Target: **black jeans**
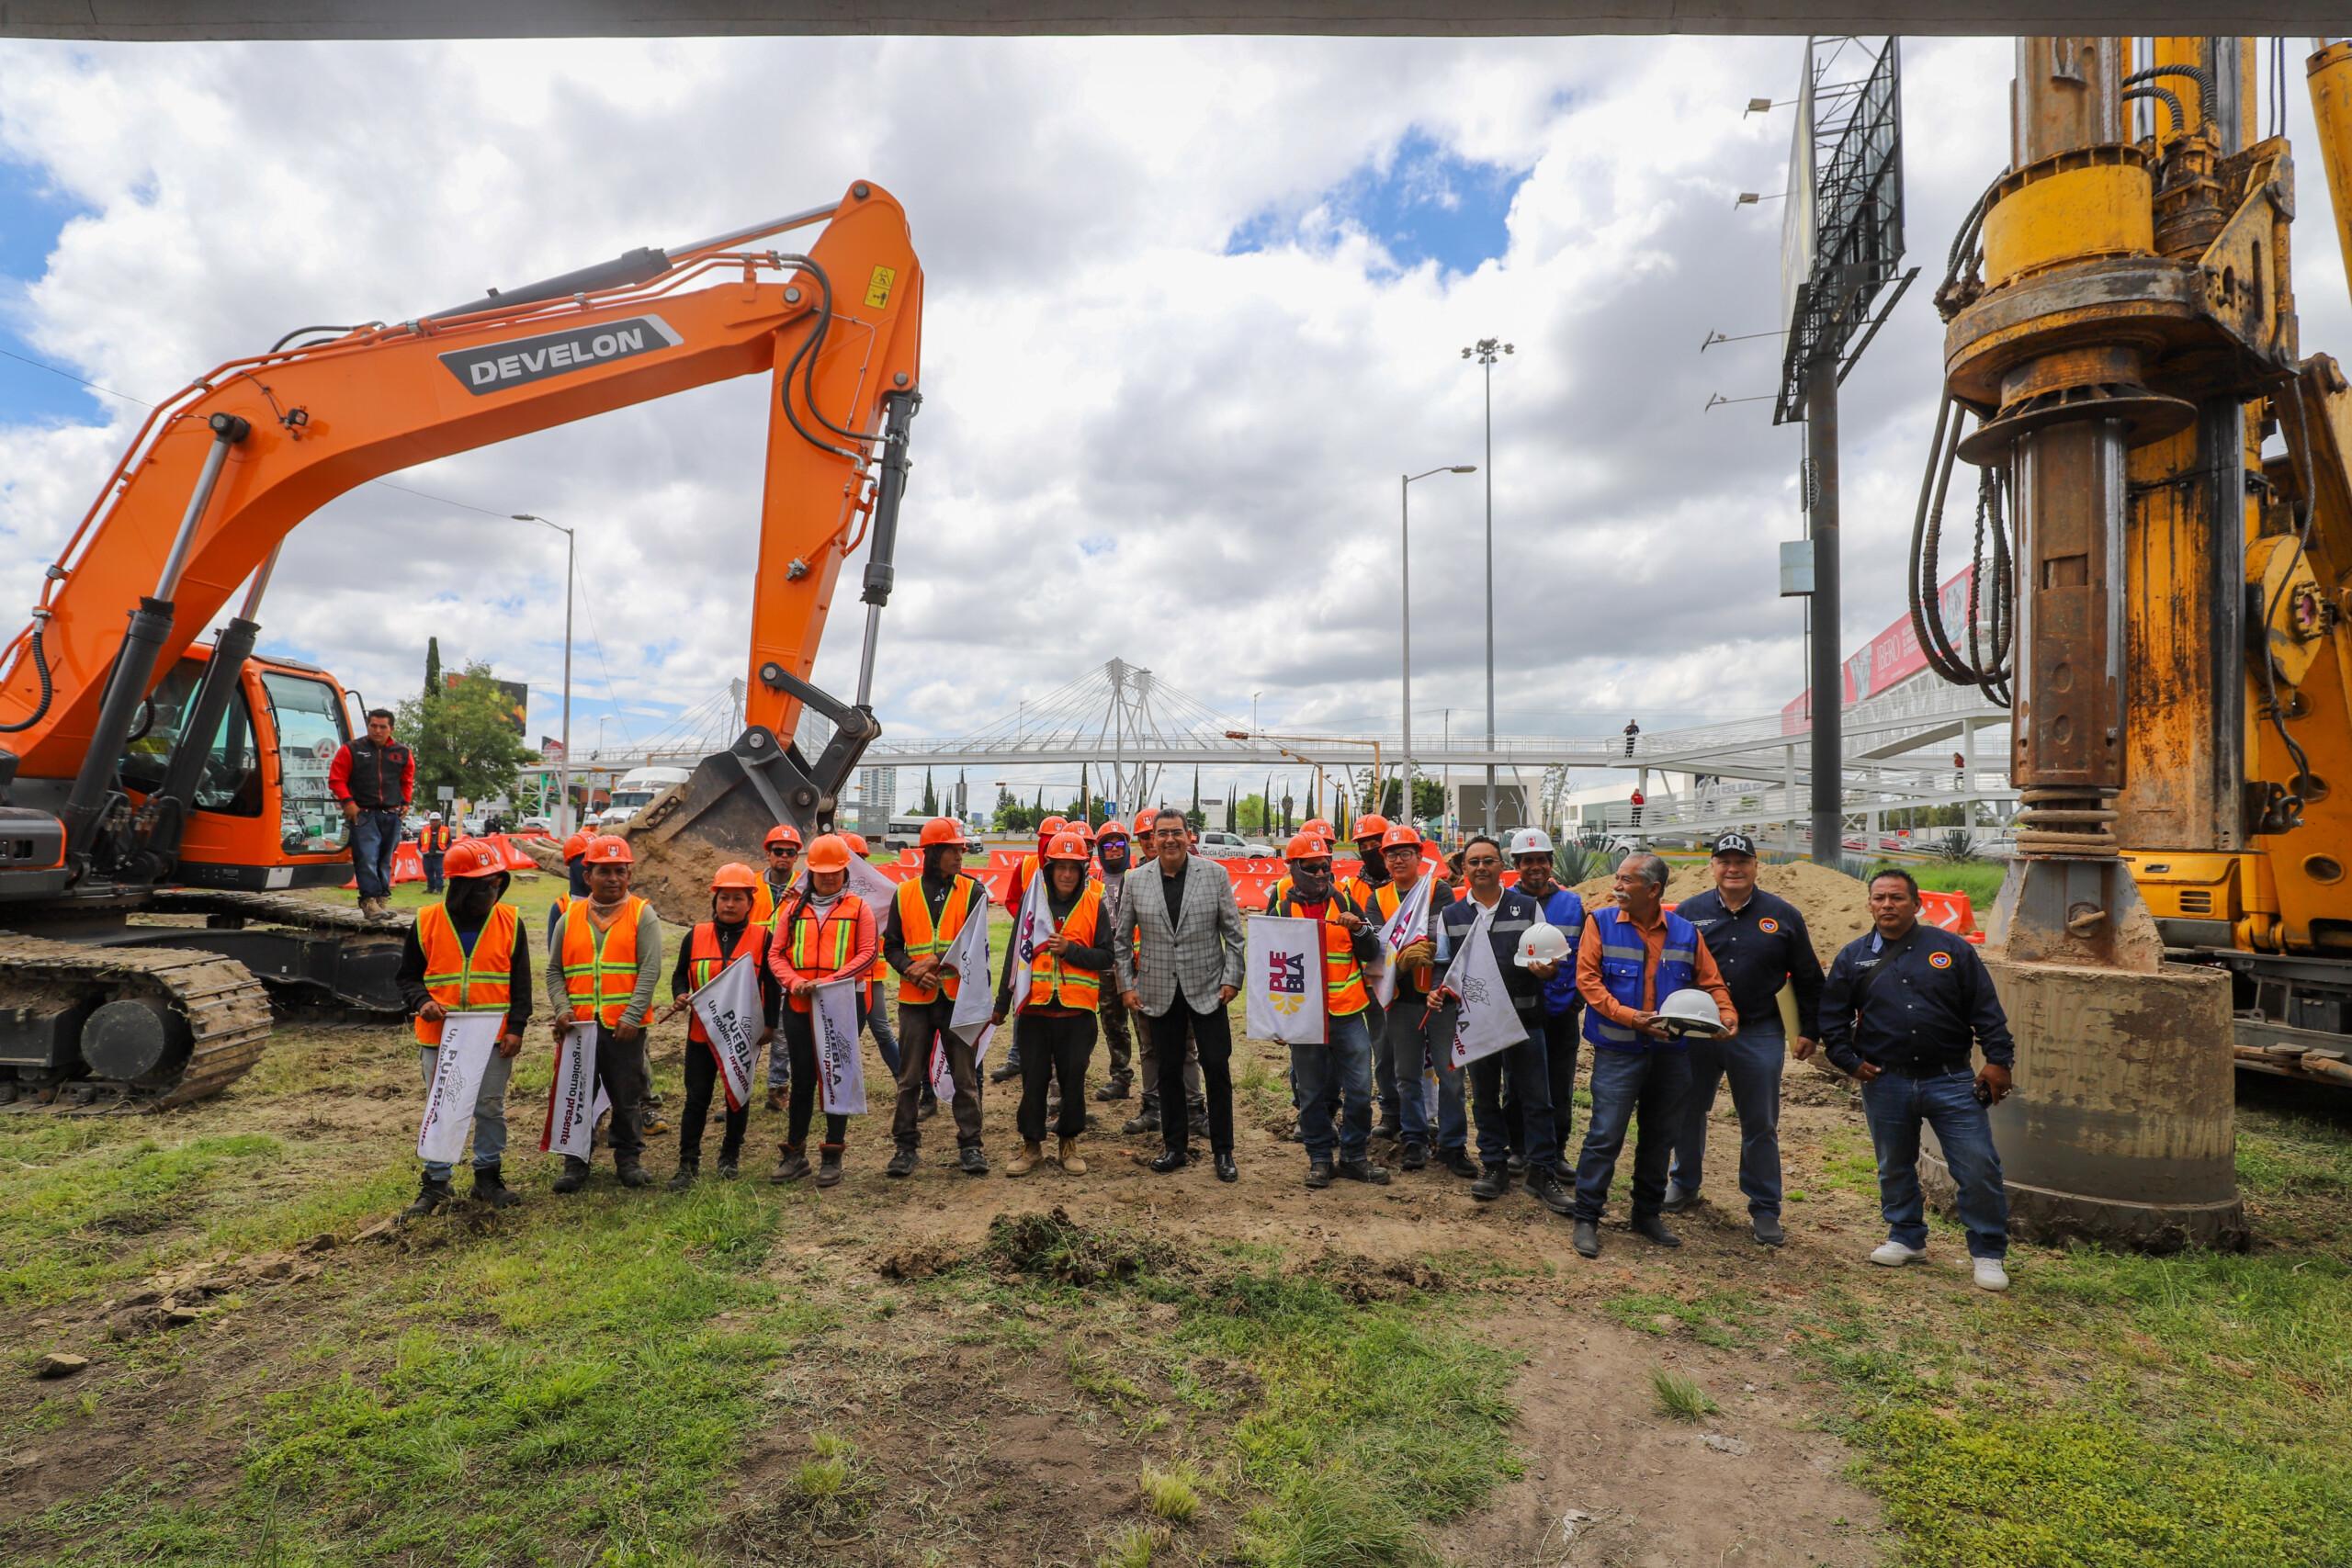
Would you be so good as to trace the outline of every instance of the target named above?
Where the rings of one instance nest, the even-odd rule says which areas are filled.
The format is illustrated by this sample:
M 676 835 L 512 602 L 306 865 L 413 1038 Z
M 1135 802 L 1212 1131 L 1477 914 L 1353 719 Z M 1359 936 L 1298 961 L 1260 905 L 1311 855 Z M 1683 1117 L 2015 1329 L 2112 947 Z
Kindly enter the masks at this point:
M 1091 1012 L 1076 1012 L 1060 1016 L 1016 1015 L 1014 1030 L 1022 1046 L 1023 1092 L 1018 1112 L 1018 1129 L 1024 1143 L 1042 1144 L 1046 1135 L 1046 1108 L 1049 1085 L 1058 1079 L 1061 1103 L 1054 1134 L 1061 1139 L 1080 1136 L 1085 1126 L 1084 1079 L 1095 1042 L 1096 1020 Z
M 1573 1090 L 1578 1055 L 1580 1014 L 1577 1011 L 1543 1017 L 1540 1025 L 1547 1062 L 1555 1147 L 1550 1153 L 1553 1163 L 1566 1165 L 1566 1146 L 1569 1138 L 1573 1107 Z M 1523 1127 L 1521 1106 L 1516 1097 L 1506 1098 L 1503 1111 L 1514 1149 L 1523 1145 Z
M 782 1026 L 789 1045 L 791 1065 L 786 1146 L 796 1150 L 804 1146 L 821 1084 L 816 1059 L 812 1012 L 786 1010 L 782 1014 Z M 838 1149 L 843 1145 L 848 1120 L 847 1115 L 828 1113 L 825 1118 L 825 1145 Z M 857 1031 L 862 1037 L 865 1020 L 861 1001 Z
M 982 1140 L 980 1077 L 973 1060 L 973 1048 L 950 1031 L 954 1002 L 944 996 L 930 1003 L 900 1003 L 899 1013 L 899 1059 L 892 1128 L 896 1145 L 904 1147 L 920 1146 L 920 1106 L 930 1087 L 933 1046 L 948 1054 L 952 1092 L 951 1104 L 959 1146 L 978 1146 Z
M 678 1152 L 681 1165 L 698 1161 L 710 1105 L 719 1072 L 710 1044 L 690 1039 L 686 1044 L 684 1067 L 684 1115 L 678 1128 Z M 731 1160 L 739 1158 L 748 1123 L 749 1104 L 726 1111 L 720 1158 Z
M 647 1087 L 643 1038 L 624 1045 L 612 1029 L 599 1022 L 594 1032 L 595 1077 L 611 1101 L 606 1140 L 617 1165 L 637 1163 L 642 1153 L 641 1108 Z
M 1163 1014 L 1148 1019 L 1159 1078 L 1158 1086 L 1164 1146 L 1170 1151 L 1184 1151 L 1189 1145 L 1188 1109 L 1184 1093 L 1185 1036 L 1189 1027 L 1203 1078 L 1212 1151 L 1229 1154 L 1233 1147 L 1230 1019 L 1223 1004 L 1213 1001 L 1208 1011 L 1194 1011 L 1180 993 Z

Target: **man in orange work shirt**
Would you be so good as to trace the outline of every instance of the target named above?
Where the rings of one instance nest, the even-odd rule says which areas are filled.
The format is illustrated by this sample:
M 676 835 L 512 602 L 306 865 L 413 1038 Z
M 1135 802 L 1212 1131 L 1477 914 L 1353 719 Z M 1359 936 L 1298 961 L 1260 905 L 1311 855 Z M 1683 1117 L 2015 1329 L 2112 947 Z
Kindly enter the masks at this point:
M 1613 878 L 1617 905 L 1590 910 L 1577 953 L 1577 985 L 1587 1007 L 1583 1034 L 1591 1051 L 1591 1112 L 1577 1168 L 1572 1244 L 1584 1258 L 1599 1254 L 1599 1224 L 1629 1126 L 1638 1115 L 1641 1129 L 1634 1155 L 1631 1229 L 1661 1247 L 1681 1245 L 1661 1220 L 1678 1105 L 1689 1089 L 1688 1048 L 1658 1022 L 1658 1004 L 1676 990 L 1698 987 L 1712 996 L 1725 1029 L 1737 1029 L 1737 1010 L 1699 931 L 1661 905 L 1668 868 L 1658 855 L 1637 852 L 1623 860 Z

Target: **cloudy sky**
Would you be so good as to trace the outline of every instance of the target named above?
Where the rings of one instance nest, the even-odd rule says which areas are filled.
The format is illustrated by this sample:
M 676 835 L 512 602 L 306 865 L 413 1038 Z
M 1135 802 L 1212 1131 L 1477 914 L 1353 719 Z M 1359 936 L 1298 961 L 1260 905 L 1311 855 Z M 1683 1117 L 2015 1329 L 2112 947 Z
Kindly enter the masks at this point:
M 1458 350 L 1489 333 L 1518 347 L 1493 373 L 1498 726 L 1508 733 L 1651 728 L 1772 711 L 1802 686 L 1801 608 L 1774 595 L 1777 544 L 1798 534 L 1799 426 L 1772 427 L 1769 402 L 1702 407 L 1775 387 L 1778 339 L 1698 348 L 1704 334 L 1777 326 L 1779 203 L 1736 209 L 1735 194 L 1784 186 L 1790 114 L 1741 117 L 1751 96 L 1791 96 L 1800 39 L 1468 41 L 851 39 L 455 45 L 0 47 L 0 576 L 25 596 L 153 398 L 303 323 L 399 318 L 649 244 L 674 243 L 835 197 L 852 178 L 876 179 L 905 203 L 928 279 L 923 408 L 876 692 L 884 724 L 897 733 L 965 734 L 1116 655 L 1225 712 L 1329 733 L 1397 723 L 1397 474 L 1484 457 L 1479 373 Z M 554 732 L 561 659 L 562 541 L 503 515 L 532 511 L 578 527 L 594 598 L 580 632 L 573 729 L 581 751 L 658 735 L 742 672 L 766 381 L 751 378 L 413 470 L 336 501 L 290 538 L 264 615 L 266 647 L 322 661 L 375 698 L 417 685 L 425 635 L 532 685 L 534 730 Z M 1898 615 L 1912 499 L 1939 389 L 1931 288 L 1960 213 L 2006 158 L 2007 40 L 1914 40 L 1904 85 L 1911 258 L 1928 269 L 1845 389 L 1846 647 Z M 1415 728 L 1476 723 L 1482 702 L 1482 476 L 1414 487 Z M 2297 259 L 2305 347 L 2352 352 L 2352 321 L 2298 69 L 2290 66 L 2289 127 L 2304 151 Z M 818 678 L 847 685 L 858 629 L 845 594 Z

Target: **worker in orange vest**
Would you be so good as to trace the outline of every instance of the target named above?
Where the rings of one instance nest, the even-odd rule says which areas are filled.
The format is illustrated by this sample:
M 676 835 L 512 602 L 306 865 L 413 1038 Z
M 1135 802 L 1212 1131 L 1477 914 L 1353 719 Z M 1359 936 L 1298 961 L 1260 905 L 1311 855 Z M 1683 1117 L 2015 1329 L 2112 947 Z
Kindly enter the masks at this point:
M 920 1120 L 937 1110 L 931 1075 L 939 1053 L 945 1053 L 958 1145 L 958 1167 L 966 1175 L 985 1176 L 989 1168 L 982 1146 L 980 1095 L 973 1045 L 950 1028 L 956 1000 L 966 979 L 953 968 L 944 967 L 968 919 L 988 920 L 989 901 L 983 883 L 962 870 L 966 840 L 962 827 L 950 817 L 929 820 L 918 834 L 922 871 L 898 885 L 887 915 L 883 943 L 884 959 L 899 976 L 898 995 L 901 1049 L 893 1125 L 895 1150 L 885 1175 L 898 1179 L 912 1176 L 919 1166 Z M 969 983 L 987 984 L 982 973 Z
M 560 920 L 547 972 L 548 992 L 557 1010 L 550 1028 L 559 1043 L 571 1022 L 594 1021 L 594 1071 L 612 1105 L 607 1137 L 622 1185 L 641 1188 L 653 1179 L 642 1168 L 641 1112 L 647 1090 L 644 1035 L 662 968 L 662 924 L 649 901 L 628 891 L 634 857 L 625 838 L 603 834 L 592 840 L 582 854 L 589 887 L 588 897 L 571 900 Z M 578 1191 L 589 1176 L 588 1161 L 566 1155 L 564 1168 L 552 1186 L 559 1194 Z
M 1024 1051 L 1023 1089 L 1017 1119 L 1024 1149 L 1007 1165 L 1008 1176 L 1024 1176 L 1043 1161 L 1048 1085 L 1059 1085 L 1058 1162 L 1066 1174 L 1084 1174 L 1087 1168 L 1078 1150 L 1084 1125 L 1084 1074 L 1095 1043 L 1102 972 L 1112 965 L 1107 922 L 1101 919 L 1102 887 L 1087 874 L 1091 852 L 1078 832 L 1068 829 L 1054 836 L 1045 852 L 1042 874 L 1046 875 L 1045 908 L 1053 931 L 1024 953 L 1017 942 L 1009 949 L 997 993 L 992 1021 L 1001 1026 L 1011 1007 L 1014 977 L 1024 967 L 1029 974 L 1014 1032 Z
M 767 863 L 753 891 L 752 923 L 771 930 L 776 907 L 789 897 L 789 891 L 799 875 L 798 859 L 804 843 L 799 831 L 789 824 L 778 824 L 768 830 L 763 841 Z M 780 1112 L 786 1110 L 789 1073 L 789 1052 L 780 1034 L 771 1043 L 766 1081 L 766 1108 Z
M 1328 1188 L 1335 1178 L 1386 1186 L 1390 1174 L 1369 1159 L 1374 1080 L 1370 1016 L 1376 1010 L 1363 969 L 1380 954 L 1379 935 L 1355 897 L 1333 885 L 1330 842 L 1302 830 L 1284 849 L 1293 885 L 1269 908 L 1270 916 L 1316 920 L 1321 973 L 1311 980 L 1323 987 L 1324 1040 L 1290 1046 L 1301 1136 L 1310 1160 L 1305 1184 L 1311 1189 Z
M 413 1019 L 421 1068 L 428 1091 L 435 1078 L 445 1021 L 451 1012 L 504 1010 L 505 1021 L 473 1108 L 473 1198 L 492 1208 L 506 1208 L 521 1201 L 503 1181 L 502 1156 L 506 1136 L 504 1100 L 513 1064 L 531 1011 L 529 948 L 521 938 L 521 911 L 501 901 L 510 880 L 496 847 L 470 840 L 458 841 L 447 851 L 448 885 L 441 903 L 424 906 L 405 936 L 395 983 Z M 403 1213 L 402 1218 L 422 1218 L 454 1201 L 450 1164 L 426 1164 L 416 1200 Z
M 1038 873 L 1052 838 L 1069 826 L 1068 820 L 1057 815 L 1046 817 L 1039 824 L 1037 850 L 1024 855 L 1009 879 L 1004 908 L 1017 919 L 1024 899 L 1031 878 Z M 1017 1038 L 1007 1049 L 998 1067 L 989 1072 L 989 1082 L 1004 1082 L 1021 1075 L 1023 1069 L 1019 1044 Z
M 790 1182 L 808 1174 L 810 1168 L 803 1151 L 820 1083 L 815 1050 L 813 996 L 817 985 L 842 977 L 862 977 L 879 955 L 872 910 L 847 886 L 851 852 L 842 836 L 827 833 L 808 846 L 806 884 L 777 913 L 770 946 L 770 965 L 789 1006 L 779 1015 L 792 1059 L 787 1134 L 770 1180 Z M 821 1189 L 835 1186 L 842 1180 L 847 1116 L 828 1112 L 815 1185 Z M 866 987 L 857 987 L 858 1029 L 864 1032 Z
M 670 984 L 674 1013 L 692 993 L 709 984 L 741 954 L 748 954 L 760 984 L 763 1030 L 753 1044 L 753 1061 L 759 1046 L 771 1043 L 776 1032 L 780 990 L 767 962 L 770 931 L 751 919 L 758 874 L 741 863 L 729 863 L 718 868 L 711 884 L 711 919 L 695 924 L 683 946 Z M 700 1016 L 686 1005 L 688 1043 L 684 1058 L 685 1101 L 679 1134 L 678 1168 L 668 1187 L 671 1191 L 686 1191 L 698 1176 L 702 1141 L 719 1070 L 717 1052 Z M 750 1109 L 747 1103 L 727 1106 L 718 1174 L 723 1179 L 736 1179 Z
M 419 834 L 419 852 L 428 896 L 438 895 L 443 891 L 445 857 L 452 843 L 451 833 L 439 812 L 429 815 Z

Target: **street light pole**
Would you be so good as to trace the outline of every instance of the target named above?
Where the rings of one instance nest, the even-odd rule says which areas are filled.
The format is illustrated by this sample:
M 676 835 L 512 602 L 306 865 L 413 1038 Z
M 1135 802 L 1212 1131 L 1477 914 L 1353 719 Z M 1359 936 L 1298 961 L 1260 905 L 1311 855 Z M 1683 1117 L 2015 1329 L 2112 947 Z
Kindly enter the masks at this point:
M 1496 807 L 1497 772 L 1491 757 L 1495 748 L 1494 647 L 1495 639 L 1493 555 L 1491 370 L 1498 355 L 1514 354 L 1514 344 L 1486 337 L 1461 351 L 1464 360 L 1475 356 L 1485 372 L 1486 506 L 1485 552 L 1486 561 L 1486 690 L 1487 710 L 1486 743 L 1490 758 L 1485 769 L 1485 831 L 1491 836 L 1497 829 Z
M 568 837 L 574 828 L 571 791 L 571 750 L 570 728 L 572 677 L 573 611 L 576 577 L 576 531 L 535 514 L 512 514 L 513 520 L 537 523 L 562 533 L 567 538 L 566 609 L 560 741 L 563 752 L 559 771 L 560 805 L 555 820 L 558 837 Z
M 1401 691 L 1403 705 L 1401 779 L 1401 820 L 1409 825 L 1413 820 L 1409 625 L 1409 484 L 1439 473 L 1473 473 L 1476 466 L 1453 465 L 1400 477 L 1400 546 Z M 1381 780 L 1374 780 L 1374 802 L 1379 800 Z M 1489 683 L 1491 688 L 1491 645 L 1489 650 Z

